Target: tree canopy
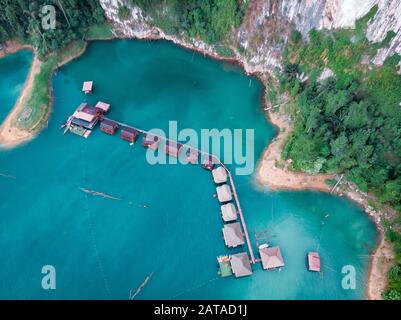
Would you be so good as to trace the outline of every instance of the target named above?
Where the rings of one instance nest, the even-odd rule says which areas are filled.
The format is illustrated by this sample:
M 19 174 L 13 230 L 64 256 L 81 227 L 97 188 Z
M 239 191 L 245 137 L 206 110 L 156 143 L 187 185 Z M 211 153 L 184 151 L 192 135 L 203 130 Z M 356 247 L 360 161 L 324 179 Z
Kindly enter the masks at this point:
M 29 43 L 38 49 L 39 54 L 43 55 L 66 46 L 73 40 L 82 39 L 87 28 L 92 25 L 103 23 L 104 19 L 103 11 L 98 0 L 88 0 L 84 1 L 76 0 L 36 0 L 32 1 L 20 0 L 0 0 L 0 43 L 12 38 L 16 38 Z M 56 10 L 56 29 L 43 30 L 42 25 L 42 8 L 46 5 L 52 5 Z
M 142 9 L 152 18 L 155 25 L 159 27 L 165 32 L 173 34 L 183 31 L 191 38 L 200 38 L 205 41 L 211 43 L 215 43 L 222 40 L 229 35 L 231 30 L 235 27 L 239 25 L 246 7 L 247 1 L 227 0 L 156 0 L 152 1 L 140 0 L 130 0 L 129 4 L 138 6 Z

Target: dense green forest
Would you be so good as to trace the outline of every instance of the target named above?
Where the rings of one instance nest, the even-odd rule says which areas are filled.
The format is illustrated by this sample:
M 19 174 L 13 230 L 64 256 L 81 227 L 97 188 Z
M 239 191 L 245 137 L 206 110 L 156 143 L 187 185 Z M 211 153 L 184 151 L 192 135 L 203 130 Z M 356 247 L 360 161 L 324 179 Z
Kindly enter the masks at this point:
M 338 30 L 334 32 L 311 30 L 308 41 L 304 41 L 298 32 L 293 33 L 284 53 L 284 66 L 278 74 L 279 82 L 279 93 L 287 92 L 290 98 L 289 108 L 294 118 L 295 128 L 283 151 L 283 159 L 292 159 L 292 168 L 315 174 L 320 172 L 343 173 L 363 191 L 375 192 L 380 203 L 389 204 L 401 213 L 401 76 L 396 72 L 401 59 L 398 54 L 387 59 L 382 67 L 371 67 L 368 62 L 376 53 L 378 48 L 387 46 L 394 34 L 389 32 L 381 44 L 370 44 L 364 35 L 367 21 L 375 12 L 376 6 L 367 16 L 359 20 L 354 30 Z M 401 299 L 401 240 L 399 219 L 392 222 L 392 227 L 387 229 L 387 237 L 394 242 L 397 255 L 397 265 L 391 269 L 389 276 L 389 289 L 385 294 L 386 298 Z M 325 67 L 333 71 L 333 75 L 325 79 L 318 79 Z M 276 93 L 270 92 L 271 99 L 275 97 Z
M 36 48 L 41 56 L 66 46 L 75 40 L 79 40 L 83 39 L 90 26 L 104 23 L 104 18 L 103 11 L 99 4 L 98 0 L 38 0 L 34 1 L 20 0 L 0 0 L 0 43 L 12 38 L 17 38 L 23 41 L 31 44 Z M 42 25 L 42 9 L 44 5 L 53 5 L 56 13 L 56 28 L 53 30 L 43 30 Z
M 142 0 L 129 0 L 130 5 L 136 5 L 143 9 L 152 19 L 155 25 L 159 27 L 168 34 L 175 34 L 182 31 L 186 33 L 189 38 L 199 38 L 208 43 L 215 43 L 219 41 L 224 41 L 226 37 L 229 37 L 231 31 L 234 27 L 239 25 L 247 6 L 247 1 L 227 0 L 156 0 L 152 1 Z M 126 17 L 127 12 L 122 6 L 118 12 L 122 18 Z

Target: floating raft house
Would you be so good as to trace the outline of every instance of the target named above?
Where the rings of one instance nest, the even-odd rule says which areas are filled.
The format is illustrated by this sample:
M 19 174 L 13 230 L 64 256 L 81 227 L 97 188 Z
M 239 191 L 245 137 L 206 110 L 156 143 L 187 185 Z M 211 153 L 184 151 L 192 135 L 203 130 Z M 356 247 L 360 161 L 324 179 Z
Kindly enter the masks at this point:
M 142 145 L 151 149 L 156 150 L 158 147 L 160 143 L 160 138 L 156 136 L 150 134 L 146 134 L 142 140 Z
M 198 151 L 191 148 L 188 148 L 186 152 L 186 160 L 189 162 L 187 163 L 196 164 L 198 163 L 199 153 Z
M 178 158 L 180 150 L 182 146 L 182 145 L 176 142 L 171 141 L 167 141 L 166 144 L 165 150 L 166 154 L 170 155 L 170 156 Z
M 71 123 L 78 126 L 88 129 L 93 129 L 97 123 L 99 118 L 99 114 L 96 110 L 95 108 L 91 107 L 86 103 L 82 103 L 77 109 L 74 113 L 73 116 Z
M 248 255 L 247 253 L 243 252 L 244 253 L 240 253 L 232 255 L 231 256 L 230 262 L 232 270 L 236 278 L 237 277 L 241 277 L 248 276 L 252 274 L 252 270 Z
M 106 119 L 101 122 L 100 127 L 101 131 L 102 131 L 108 134 L 113 135 L 118 128 L 118 124 L 115 122 L 111 120 Z
M 283 267 L 284 265 L 283 256 L 282 258 L 281 252 L 279 247 L 270 247 L 266 244 L 259 246 L 259 251 L 263 267 L 266 270 L 278 268 Z
M 237 211 L 234 204 L 232 203 L 227 203 L 229 204 L 222 205 L 221 208 L 221 212 L 224 222 L 229 222 L 236 221 L 237 219 Z
M 128 127 L 123 127 L 121 130 L 121 138 L 130 142 L 133 143 L 136 141 L 139 135 L 138 131 L 132 128 Z
M 226 183 L 228 178 L 227 172 L 223 167 L 219 167 L 215 169 L 212 172 L 213 179 L 216 184 L 219 184 Z
M 99 111 L 103 113 L 107 113 L 110 109 L 110 104 L 108 104 L 104 102 L 99 101 L 95 106 L 95 110 L 96 109 Z
M 233 248 L 237 247 L 244 244 L 245 243 L 244 239 L 244 235 L 242 231 L 241 226 L 239 222 L 234 223 L 226 224 L 225 224 L 223 228 L 223 235 L 225 243 L 228 247 Z
M 320 272 L 320 255 L 316 252 L 309 252 L 308 255 L 308 261 L 309 271 L 318 272 Z
M 82 90 L 85 94 L 89 94 L 93 92 L 93 81 L 86 81 L 83 83 L 83 87 Z
M 226 255 L 227 256 L 221 256 L 217 257 L 217 259 L 219 266 L 219 274 L 223 277 L 227 277 L 232 275 L 232 271 L 230 263 L 230 257 Z
M 213 161 L 213 158 L 211 157 L 207 157 L 203 162 L 203 168 L 207 169 L 208 170 L 212 171 L 215 165 Z
M 232 192 L 230 187 L 226 184 L 223 185 L 216 188 L 218 199 L 221 203 L 223 203 L 230 202 L 232 199 Z

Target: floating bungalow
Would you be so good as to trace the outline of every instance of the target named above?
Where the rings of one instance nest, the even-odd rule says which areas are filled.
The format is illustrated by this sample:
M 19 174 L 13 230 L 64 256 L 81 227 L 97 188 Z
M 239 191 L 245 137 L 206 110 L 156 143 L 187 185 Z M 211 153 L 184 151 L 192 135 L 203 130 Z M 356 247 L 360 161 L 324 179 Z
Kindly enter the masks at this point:
M 77 109 L 74 113 L 72 117 L 71 124 L 76 125 L 82 127 L 86 129 L 92 130 L 98 122 L 100 114 L 98 113 L 96 109 L 90 106 L 86 103 L 82 103 Z
M 115 131 L 118 129 L 118 125 L 117 123 L 113 121 L 108 119 L 105 119 L 101 122 L 100 127 L 101 131 L 111 135 L 114 135 Z
M 223 228 L 223 235 L 225 243 L 229 248 L 234 248 L 244 244 L 245 243 L 244 239 L 244 235 L 242 231 L 241 226 L 239 222 L 234 223 L 226 224 L 225 224 Z
M 282 255 L 279 247 L 268 247 L 267 243 L 263 245 L 259 246 L 259 252 L 261 259 L 263 269 L 267 270 L 271 269 L 280 268 L 284 266 L 284 263 Z
M 137 141 L 139 135 L 138 131 L 132 128 L 128 127 L 123 127 L 121 130 L 121 138 L 128 141 L 132 143 L 136 142 L 136 139 Z
M 82 91 L 86 94 L 91 94 L 93 91 L 93 81 L 85 81 L 83 84 L 83 86 Z
M 237 219 L 237 211 L 234 204 L 232 203 L 227 203 L 229 204 L 222 205 L 221 208 L 221 212 L 224 222 L 229 222 L 236 221 Z
M 199 153 L 197 150 L 190 148 L 188 148 L 186 152 L 186 160 L 189 162 L 187 163 L 196 164 L 198 163 Z
M 211 171 L 212 171 L 215 165 L 213 161 L 213 158 L 212 157 L 208 157 L 204 159 L 202 167 L 208 170 Z
M 101 112 L 105 114 L 106 113 L 110 110 L 110 104 L 108 104 L 104 102 L 99 101 L 95 106 L 95 110 L 96 109 Z
M 308 265 L 309 271 L 318 272 L 320 272 L 320 257 L 319 253 L 315 252 L 309 252 L 308 255 Z
M 227 255 L 223 256 L 216 257 L 219 265 L 219 273 L 221 277 L 227 277 L 232 275 L 232 270 L 230 264 L 230 257 Z
M 218 200 L 222 203 L 230 202 L 232 199 L 232 192 L 230 187 L 226 184 L 223 185 L 216 188 Z
M 248 276 L 252 274 L 252 270 L 248 255 L 247 253 L 243 252 L 244 253 L 240 253 L 232 255 L 231 254 L 230 262 L 232 271 L 237 278 L 240 277 Z
M 224 168 L 220 166 L 212 171 L 212 173 L 213 179 L 216 184 L 219 184 L 226 183 L 228 178 L 227 172 Z
M 143 138 L 142 141 L 142 145 L 151 149 L 156 150 L 158 147 L 160 143 L 160 138 L 156 136 L 150 134 L 146 134 Z
M 170 141 L 166 141 L 166 143 L 165 150 L 166 154 L 170 155 L 170 156 L 178 158 L 180 150 L 182 146 L 182 145 L 176 142 Z

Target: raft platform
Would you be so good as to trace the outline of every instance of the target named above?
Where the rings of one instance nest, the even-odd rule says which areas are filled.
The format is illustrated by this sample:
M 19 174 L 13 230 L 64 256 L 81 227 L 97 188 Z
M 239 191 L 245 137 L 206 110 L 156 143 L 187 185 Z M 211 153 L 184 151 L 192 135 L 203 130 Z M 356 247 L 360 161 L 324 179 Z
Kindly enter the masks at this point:
M 159 136 L 147 131 L 116 120 L 105 117 L 106 112 L 98 108 L 93 108 L 86 105 L 84 109 L 82 103 L 78 108 L 79 111 L 78 116 L 86 117 L 86 115 L 81 113 L 88 110 L 95 121 L 95 125 L 100 122 L 102 131 L 108 134 L 114 134 L 117 130 L 121 128 L 121 138 L 134 143 L 141 133 L 143 136 L 142 141 L 142 145 L 149 148 L 157 149 L 161 140 L 166 141 L 166 147 L 165 152 L 171 156 L 178 157 L 182 149 L 190 150 L 191 153 L 204 156 L 203 168 L 212 171 L 217 163 L 227 172 L 228 180 L 226 186 L 230 185 L 242 227 L 243 233 L 250 257 L 250 264 L 256 264 L 256 261 L 250 240 L 244 215 L 240 203 L 233 178 L 231 173 L 221 160 L 217 157 L 213 155 L 196 148 L 162 136 Z M 86 138 L 91 134 L 94 127 L 91 122 L 90 131 L 85 125 L 85 121 L 77 121 L 77 112 L 75 112 L 62 127 L 66 128 L 64 133 L 70 131 Z M 245 261 L 245 255 L 249 255 L 244 252 L 241 257 Z M 97 110 L 94 115 L 92 109 Z M 110 106 L 107 104 L 107 112 Z M 77 126 L 74 123 L 82 124 Z M 193 158 L 191 163 L 195 162 Z

